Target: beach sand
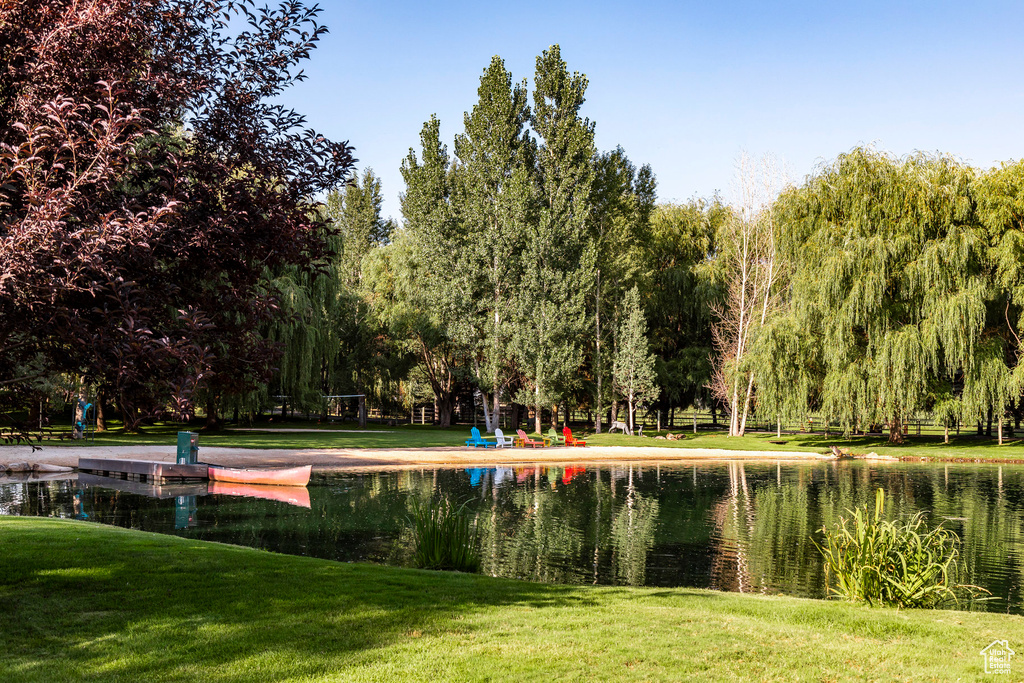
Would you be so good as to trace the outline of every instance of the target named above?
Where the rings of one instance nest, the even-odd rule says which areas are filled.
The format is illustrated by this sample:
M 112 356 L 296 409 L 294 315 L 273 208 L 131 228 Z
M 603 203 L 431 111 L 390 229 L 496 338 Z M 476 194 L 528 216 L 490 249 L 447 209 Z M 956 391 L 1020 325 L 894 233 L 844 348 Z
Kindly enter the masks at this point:
M 504 464 L 529 464 L 629 462 L 661 463 L 716 460 L 732 460 L 793 461 L 826 459 L 823 455 L 810 452 L 600 446 L 601 447 L 529 449 L 518 448 L 478 449 L 463 447 L 446 447 L 395 449 L 316 448 L 304 449 L 264 449 L 217 447 L 199 447 L 199 461 L 217 465 L 241 467 L 278 467 L 312 464 L 316 472 L 448 466 L 465 467 Z M 176 447 L 170 446 L 73 446 L 45 447 L 34 452 L 28 446 L 9 446 L 0 448 L 0 464 L 23 462 L 77 467 L 79 457 L 129 459 L 175 462 Z

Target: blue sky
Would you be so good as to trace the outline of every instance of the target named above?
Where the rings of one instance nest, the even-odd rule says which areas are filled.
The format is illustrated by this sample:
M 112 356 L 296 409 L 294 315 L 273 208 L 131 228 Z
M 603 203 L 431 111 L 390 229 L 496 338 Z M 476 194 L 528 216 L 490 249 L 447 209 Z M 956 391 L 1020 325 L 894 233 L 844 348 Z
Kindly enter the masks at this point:
M 981 168 L 1024 157 L 1024 2 L 911 2 L 591 2 L 356 2 L 325 0 L 321 19 L 331 30 L 306 66 L 308 80 L 291 89 L 285 98 L 320 132 L 355 145 L 360 169 L 370 165 L 383 180 L 386 214 L 399 218 L 400 161 L 417 141 L 423 122 L 436 112 L 448 147 L 474 102 L 480 74 L 495 54 L 503 57 L 515 80 L 532 79 L 537 54 L 557 42 L 570 69 L 587 74 L 590 82 L 584 114 L 596 123 L 596 145 L 603 150 L 621 145 L 636 165 L 650 162 L 657 176 L 659 201 L 680 201 L 721 191 L 728 199 L 739 153 L 773 153 L 785 161 L 797 182 L 820 164 L 859 144 L 872 143 L 899 156 L 918 150 L 947 152 Z

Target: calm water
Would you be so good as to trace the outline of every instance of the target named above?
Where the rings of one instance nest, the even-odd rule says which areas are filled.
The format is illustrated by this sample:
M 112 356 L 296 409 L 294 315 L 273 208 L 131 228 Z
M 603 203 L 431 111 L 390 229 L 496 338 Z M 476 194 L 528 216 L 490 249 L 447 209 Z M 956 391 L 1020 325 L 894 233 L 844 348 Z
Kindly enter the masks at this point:
M 861 462 L 791 464 L 718 462 L 683 466 L 515 467 L 397 471 L 315 477 L 308 488 L 309 507 L 278 501 L 209 493 L 206 484 L 154 489 L 128 482 L 116 482 L 117 489 L 87 481 L 0 484 L 0 514 L 76 517 L 102 523 L 337 560 L 405 564 L 412 553 L 409 514 L 415 499 L 443 496 L 466 504 L 478 527 L 485 574 L 549 582 L 675 586 L 824 597 L 822 560 L 810 539 L 823 524 L 832 525 L 847 508 L 873 502 L 876 487 L 885 487 L 893 514 L 908 515 L 924 510 L 931 526 L 941 522 L 961 535 L 968 574 L 963 580 L 989 589 L 996 598 L 978 608 L 1024 614 L 1024 467 L 982 465 L 868 464 Z

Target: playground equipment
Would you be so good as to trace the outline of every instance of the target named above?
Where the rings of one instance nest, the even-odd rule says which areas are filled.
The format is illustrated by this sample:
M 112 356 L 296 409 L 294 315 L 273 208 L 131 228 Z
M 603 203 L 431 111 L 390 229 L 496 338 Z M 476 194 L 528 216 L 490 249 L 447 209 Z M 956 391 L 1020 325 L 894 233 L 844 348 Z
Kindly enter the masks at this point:
M 93 403 L 88 403 L 83 399 L 79 399 L 76 412 L 77 418 L 73 424 L 72 435 L 74 439 L 84 439 L 93 440 L 96 428 L 96 411 Z M 90 421 L 89 414 L 92 409 L 92 417 Z

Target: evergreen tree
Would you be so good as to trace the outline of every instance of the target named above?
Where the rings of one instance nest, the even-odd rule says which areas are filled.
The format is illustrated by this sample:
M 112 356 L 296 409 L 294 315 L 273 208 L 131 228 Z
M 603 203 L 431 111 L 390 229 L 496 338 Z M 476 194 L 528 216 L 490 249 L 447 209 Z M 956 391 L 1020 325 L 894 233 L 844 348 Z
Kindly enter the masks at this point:
M 394 276 L 390 284 L 390 295 L 378 299 L 386 311 L 390 326 L 406 341 L 408 350 L 416 354 L 433 393 L 440 425 L 449 427 L 455 402 L 455 390 L 460 381 L 466 378 L 466 370 L 473 350 L 475 309 L 474 290 L 476 278 L 467 268 L 474 263 L 457 245 L 465 244 L 465 232 L 453 209 L 451 164 L 446 146 L 440 142 L 440 123 L 434 115 L 422 128 L 420 157 L 412 148 L 400 168 L 407 187 L 400 200 L 406 228 L 392 247 L 390 256 Z
M 449 243 L 449 248 L 460 250 L 460 270 L 473 278 L 471 289 L 475 311 L 470 321 L 475 328 L 474 372 L 477 384 L 484 397 L 486 429 L 491 432 L 497 427 L 501 394 L 509 389 L 518 376 L 513 350 L 510 346 L 515 301 L 521 280 L 522 259 L 528 227 L 536 220 L 537 189 L 533 172 L 537 148 L 527 129 L 530 114 L 525 80 L 513 87 L 512 78 L 500 57 L 495 56 L 481 78 L 478 90 L 479 101 L 464 118 L 465 132 L 455 137 L 455 151 L 458 161 L 453 171 L 452 205 L 456 220 L 461 223 L 465 237 L 462 243 Z
M 588 317 L 593 321 L 591 360 L 590 364 L 595 412 L 595 431 L 601 433 L 604 411 L 612 394 L 608 381 L 614 352 L 619 308 L 624 295 L 634 284 L 645 291 L 649 290 L 651 230 L 651 218 L 655 204 L 655 179 L 652 169 L 647 164 L 637 170 L 620 146 L 611 151 L 595 156 L 593 163 L 595 174 L 591 195 L 590 240 L 595 263 Z
M 541 432 L 541 407 L 544 403 L 557 404 L 577 380 L 582 358 L 582 341 L 587 325 L 585 296 L 592 280 L 593 256 L 587 233 L 590 191 L 593 178 L 593 123 L 580 117 L 587 84 L 586 77 L 577 73 L 569 74 L 558 45 L 554 45 L 537 58 L 532 123 L 540 144 L 537 156 L 537 176 L 540 195 L 537 217 L 527 224 L 526 240 L 521 258 L 521 284 L 514 293 L 517 298 L 517 317 L 513 330 L 513 342 L 526 384 L 522 393 L 524 404 L 531 398 L 535 409 L 535 429 Z
M 623 313 L 618 335 L 618 346 L 613 368 L 613 380 L 616 388 L 627 402 L 630 432 L 632 432 L 635 422 L 635 412 L 638 402 L 652 400 L 657 396 L 655 360 L 649 349 L 646 320 L 640 302 L 640 296 L 637 288 L 633 287 L 626 295 L 623 302 Z
M 361 178 L 356 178 L 342 189 L 331 192 L 328 196 L 327 207 L 328 214 L 341 237 L 342 276 L 347 287 L 353 291 L 358 288 L 362 269 L 361 264 L 363 257 L 372 250 L 388 243 L 395 228 L 394 220 L 382 218 L 383 199 L 381 182 L 372 169 L 366 168 Z

